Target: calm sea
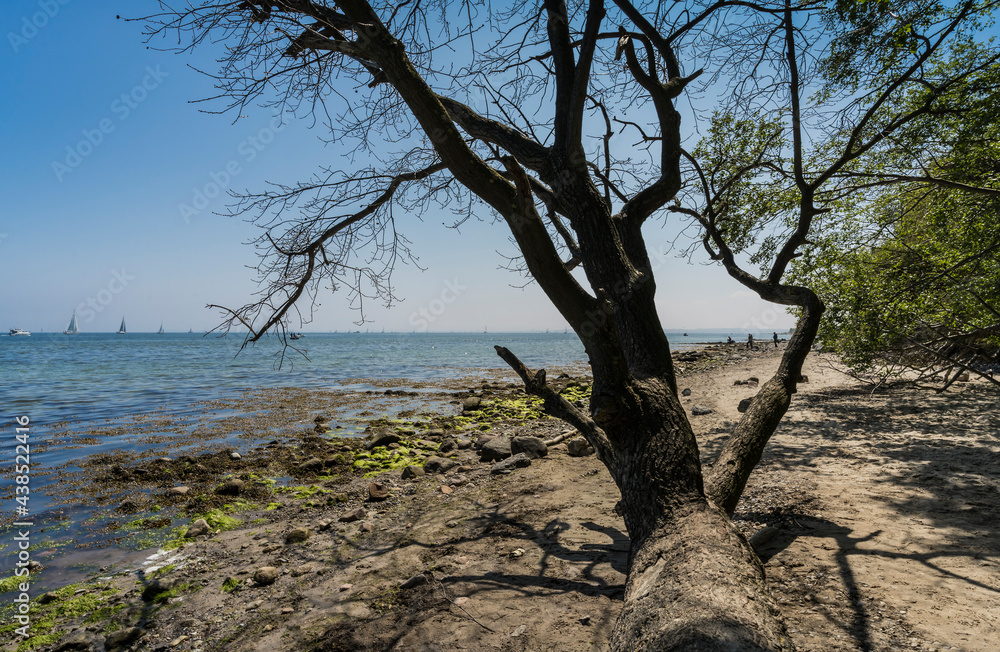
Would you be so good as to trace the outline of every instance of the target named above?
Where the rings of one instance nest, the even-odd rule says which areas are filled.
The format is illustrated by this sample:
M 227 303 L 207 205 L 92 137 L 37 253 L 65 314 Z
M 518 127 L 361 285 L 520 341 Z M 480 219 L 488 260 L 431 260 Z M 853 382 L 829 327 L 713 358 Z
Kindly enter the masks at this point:
M 25 413 L 38 425 L 62 422 L 87 422 L 110 419 L 166 405 L 183 406 L 252 387 L 359 388 L 358 384 L 340 385 L 342 380 L 363 378 L 429 381 L 467 375 L 470 368 L 502 368 L 506 366 L 492 348 L 497 344 L 508 347 L 531 368 L 564 366 L 587 362 L 582 345 L 573 333 L 421 333 L 312 333 L 295 343 L 308 357 L 287 350 L 283 361 L 278 357 L 282 347 L 274 340 L 239 350 L 243 338 L 193 334 L 139 334 L 82 333 L 74 336 L 37 332 L 28 337 L 0 336 L 0 366 L 5 381 L 0 385 L 0 409 L 6 422 Z M 693 348 L 702 343 L 724 341 L 730 333 L 721 331 L 692 331 L 688 334 L 668 332 L 673 349 Z M 743 341 L 747 334 L 732 332 L 733 337 Z M 770 333 L 755 333 L 755 337 L 768 338 Z

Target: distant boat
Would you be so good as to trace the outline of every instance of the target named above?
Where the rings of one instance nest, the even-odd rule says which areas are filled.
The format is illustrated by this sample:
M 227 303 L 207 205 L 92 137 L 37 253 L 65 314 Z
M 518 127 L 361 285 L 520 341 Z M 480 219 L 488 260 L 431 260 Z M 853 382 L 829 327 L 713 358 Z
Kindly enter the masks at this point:
M 119 330 L 118 329 L 117 334 L 126 334 L 126 327 L 124 318 L 123 316 Z
M 304 335 L 300 333 L 293 332 L 289 335 L 289 339 L 293 340 L 297 340 L 303 337 L 304 337 Z
M 18 328 L 13 328 L 9 330 L 9 336 L 30 336 L 31 332 Z
M 76 316 L 74 311 L 70 322 L 67 328 L 63 333 L 66 334 L 78 334 L 79 330 Z
M 193 329 L 190 329 L 189 327 L 189 334 L 193 334 Z
M 157 330 L 157 334 L 164 334 L 164 331 L 163 324 L 161 321 L 161 325 L 158 331 Z

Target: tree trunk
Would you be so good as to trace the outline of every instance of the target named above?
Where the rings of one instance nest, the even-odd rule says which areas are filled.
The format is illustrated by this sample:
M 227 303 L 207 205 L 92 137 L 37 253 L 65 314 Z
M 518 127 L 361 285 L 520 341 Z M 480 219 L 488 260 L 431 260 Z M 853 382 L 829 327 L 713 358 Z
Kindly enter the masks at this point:
M 612 635 L 611 648 L 614 652 L 709 651 L 793 650 L 775 605 L 766 588 L 763 567 L 746 540 L 723 511 L 711 504 L 704 494 L 696 439 L 680 403 L 666 382 L 647 380 L 630 383 L 628 391 L 616 393 L 626 408 L 605 428 L 617 452 L 612 472 L 622 494 L 621 506 L 631 543 L 625 601 Z
M 734 513 L 750 475 L 759 462 L 767 443 L 787 411 L 801 375 L 802 367 L 814 341 L 824 309 L 823 303 L 809 291 L 811 300 L 803 308 L 794 334 L 789 342 L 775 375 L 762 386 L 720 453 L 706 477 L 706 493 L 712 501 L 730 515 Z
M 725 514 L 703 499 L 676 509 L 640 542 L 634 540 L 624 602 L 611 638 L 611 649 L 615 652 L 665 652 L 669 651 L 712 652 L 790 651 L 794 649 L 776 607 L 766 587 L 763 567 L 746 540 Z M 631 496 L 623 493 L 623 502 L 628 505 Z

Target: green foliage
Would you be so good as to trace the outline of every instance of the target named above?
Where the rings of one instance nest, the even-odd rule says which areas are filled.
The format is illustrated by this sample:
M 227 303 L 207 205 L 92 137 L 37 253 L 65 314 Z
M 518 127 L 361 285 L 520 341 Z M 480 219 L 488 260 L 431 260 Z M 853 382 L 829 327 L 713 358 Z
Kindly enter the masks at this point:
M 961 36 L 926 62 L 917 82 L 902 85 L 874 111 L 868 128 L 855 134 L 848 132 L 833 135 L 826 150 L 817 150 L 817 160 L 839 150 L 854 135 L 861 141 L 894 121 L 905 120 L 888 139 L 842 167 L 837 189 L 825 197 L 830 212 L 815 225 L 811 246 L 793 268 L 793 282 L 813 288 L 828 306 L 818 338 L 827 346 L 836 349 L 855 373 L 878 383 L 908 367 L 927 370 L 991 357 L 1000 345 L 1000 200 L 981 189 L 1000 191 L 1000 128 L 994 108 L 1000 104 L 1000 65 L 994 50 Z M 937 185 L 918 181 L 928 176 L 941 180 Z M 862 86 L 848 84 L 848 90 L 858 91 Z
M 717 214 L 716 223 L 734 253 L 753 251 L 752 262 L 759 263 L 770 258 L 776 247 L 776 235 L 772 226 L 788 225 L 798 197 L 786 176 L 779 171 L 786 166 L 784 150 L 787 146 L 785 128 L 780 114 L 769 118 L 739 119 L 730 113 L 717 112 L 713 116 L 707 136 L 700 141 L 692 155 L 699 160 L 705 183 L 719 192 L 713 210 Z
M 933 365 L 948 358 L 962 360 L 990 358 L 1000 345 L 1000 200 L 941 188 L 932 192 L 901 188 L 863 206 L 868 212 L 843 217 L 796 266 L 796 281 L 813 287 L 828 306 L 818 339 L 841 353 L 846 363 L 858 374 L 881 382 L 904 367 Z M 982 159 L 982 151 L 956 152 L 951 161 L 960 166 L 965 158 Z

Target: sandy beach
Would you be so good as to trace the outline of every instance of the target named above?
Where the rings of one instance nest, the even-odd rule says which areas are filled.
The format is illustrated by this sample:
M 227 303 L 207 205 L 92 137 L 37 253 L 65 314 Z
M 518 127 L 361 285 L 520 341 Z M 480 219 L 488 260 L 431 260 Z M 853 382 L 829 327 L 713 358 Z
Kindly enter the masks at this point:
M 179 471 L 180 459 L 109 460 L 94 467 L 95 476 L 112 482 L 116 464 L 121 481 L 149 489 L 167 509 L 195 512 L 195 497 L 216 514 L 205 534 L 176 540 L 173 548 L 138 560 L 112 560 L 91 580 L 33 598 L 33 639 L 16 637 L 4 617 L 3 650 L 221 650 L 576 651 L 605 649 L 623 594 L 629 540 L 614 509 L 618 494 L 604 466 L 564 440 L 528 465 L 500 475 L 474 446 L 479 436 L 554 438 L 568 431 L 561 421 L 534 418 L 512 375 L 496 373 L 442 393 L 450 412 L 420 431 L 396 427 L 397 441 L 368 450 L 373 437 L 392 433 L 391 424 L 373 428 L 368 439 L 334 440 L 324 433 L 331 406 L 303 396 L 288 423 L 298 434 L 255 449 L 238 460 L 221 450 L 192 459 L 205 490 Z M 956 384 L 944 395 L 903 385 L 876 391 L 834 370 L 835 358 L 811 353 L 804 370 L 807 377 L 740 503 L 736 523 L 755 543 L 795 643 L 800 650 L 832 651 L 949 650 L 993 652 L 1000 641 L 1000 482 L 1000 426 L 995 392 L 977 381 Z M 739 416 L 737 404 L 757 391 L 748 378 L 767 379 L 779 360 L 773 348 L 748 353 L 739 345 L 679 356 L 685 407 L 709 408 L 712 413 L 690 417 L 708 461 Z M 370 478 L 330 471 L 345 461 L 371 459 L 381 451 L 383 461 L 413 456 L 431 471 L 408 479 L 399 467 Z M 283 469 L 293 490 L 280 491 L 270 480 Z M 510 408 L 487 419 L 483 410 L 493 403 Z M 169 487 L 184 484 L 190 492 L 168 499 Z M 585 390 L 586 378 L 566 379 L 562 384 Z M 170 474 L 135 473 L 159 465 Z

